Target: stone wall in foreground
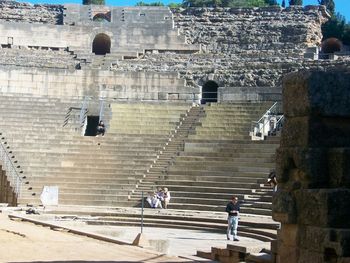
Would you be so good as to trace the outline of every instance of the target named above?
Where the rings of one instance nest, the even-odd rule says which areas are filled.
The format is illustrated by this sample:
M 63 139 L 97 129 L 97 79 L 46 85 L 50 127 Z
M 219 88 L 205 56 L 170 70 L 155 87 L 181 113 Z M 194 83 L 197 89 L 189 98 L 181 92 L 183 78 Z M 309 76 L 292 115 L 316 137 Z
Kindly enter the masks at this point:
M 349 87 L 350 79 L 350 68 L 340 70 L 339 68 L 331 71 L 306 71 L 289 75 L 284 79 L 283 96 L 285 123 L 282 131 L 281 146 L 277 151 L 276 164 L 276 170 L 278 182 L 278 190 L 273 199 L 273 216 L 274 220 L 281 222 L 281 228 L 278 232 L 277 244 L 272 249 L 277 255 L 277 263 L 336 262 L 342 263 L 350 262 L 350 135 L 350 91 Z

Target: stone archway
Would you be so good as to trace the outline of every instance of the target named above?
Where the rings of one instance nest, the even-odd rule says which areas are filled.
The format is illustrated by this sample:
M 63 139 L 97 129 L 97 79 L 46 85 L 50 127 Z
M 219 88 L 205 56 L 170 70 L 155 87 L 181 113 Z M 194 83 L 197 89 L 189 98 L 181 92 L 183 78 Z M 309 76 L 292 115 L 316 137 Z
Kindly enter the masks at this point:
M 322 53 L 324 53 L 328 54 L 341 51 L 342 49 L 343 44 L 342 43 L 339 39 L 335 38 L 329 38 L 325 40 L 322 43 L 321 49 Z
M 208 102 L 217 102 L 218 98 L 218 84 L 214 81 L 210 80 L 205 83 L 202 88 L 202 98 L 201 103 L 204 104 Z
M 110 53 L 111 44 L 111 40 L 109 36 L 103 33 L 101 33 L 96 35 L 93 41 L 92 48 L 92 52 L 96 54 L 97 55 L 104 55 L 108 53 Z
M 93 18 L 93 21 L 98 22 L 110 22 L 110 15 L 102 13 L 100 13 L 96 14 Z

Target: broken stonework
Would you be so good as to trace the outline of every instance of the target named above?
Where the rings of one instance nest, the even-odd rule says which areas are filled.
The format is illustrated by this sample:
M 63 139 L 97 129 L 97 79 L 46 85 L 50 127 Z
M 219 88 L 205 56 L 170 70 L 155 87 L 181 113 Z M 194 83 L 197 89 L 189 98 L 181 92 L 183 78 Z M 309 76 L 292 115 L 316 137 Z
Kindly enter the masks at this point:
M 284 263 L 305 262 L 349 262 L 350 246 L 350 157 L 350 91 L 349 87 L 350 79 L 350 70 L 345 69 L 329 71 L 305 71 L 288 75 L 283 82 L 283 100 L 286 122 L 282 132 L 281 145 L 276 154 L 277 161 L 276 170 L 279 183 L 279 191 L 275 194 L 273 202 L 273 218 L 282 223 L 281 228 L 278 233 L 277 253 L 276 262 Z

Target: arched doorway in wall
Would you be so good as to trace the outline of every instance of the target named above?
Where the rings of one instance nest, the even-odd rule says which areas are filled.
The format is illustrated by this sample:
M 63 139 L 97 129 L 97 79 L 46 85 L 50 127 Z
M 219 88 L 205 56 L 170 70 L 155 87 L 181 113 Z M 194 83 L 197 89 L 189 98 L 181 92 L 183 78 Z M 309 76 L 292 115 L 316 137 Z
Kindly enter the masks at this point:
M 103 33 L 101 33 L 96 35 L 93 41 L 92 48 L 92 52 L 96 54 L 97 55 L 105 55 L 108 53 L 110 53 L 111 45 L 111 40 L 109 36 Z
M 218 84 L 214 81 L 210 80 L 205 83 L 202 88 L 202 97 L 201 104 L 204 104 L 210 102 L 217 102 L 218 98 Z

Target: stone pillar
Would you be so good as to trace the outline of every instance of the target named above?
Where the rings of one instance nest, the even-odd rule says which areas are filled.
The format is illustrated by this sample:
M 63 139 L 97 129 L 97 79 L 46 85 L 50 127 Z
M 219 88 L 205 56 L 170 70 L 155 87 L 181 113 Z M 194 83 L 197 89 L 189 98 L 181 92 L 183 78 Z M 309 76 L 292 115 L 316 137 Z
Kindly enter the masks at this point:
M 282 223 L 278 232 L 277 251 L 277 263 L 287 263 L 350 262 L 350 70 L 345 70 L 321 71 L 304 71 L 287 75 L 283 81 L 283 100 L 285 119 L 281 140 L 281 144 L 276 155 L 276 171 L 279 184 L 278 189 L 273 199 L 273 219 Z

